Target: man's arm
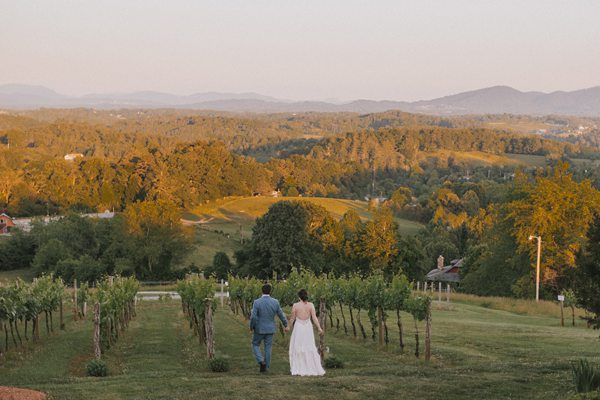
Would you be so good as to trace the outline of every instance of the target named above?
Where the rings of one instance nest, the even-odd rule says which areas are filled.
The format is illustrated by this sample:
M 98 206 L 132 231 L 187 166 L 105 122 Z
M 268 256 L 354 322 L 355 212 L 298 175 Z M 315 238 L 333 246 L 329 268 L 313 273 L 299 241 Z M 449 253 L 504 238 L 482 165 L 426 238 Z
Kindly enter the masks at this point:
M 278 301 L 277 300 L 277 305 L 278 311 L 277 309 L 277 314 L 283 325 L 283 326 L 287 328 L 288 324 L 288 322 L 282 309 Z
M 256 300 L 255 300 L 252 308 L 250 320 L 250 330 L 253 331 L 256 327 L 257 319 L 258 315 L 258 311 L 256 305 Z

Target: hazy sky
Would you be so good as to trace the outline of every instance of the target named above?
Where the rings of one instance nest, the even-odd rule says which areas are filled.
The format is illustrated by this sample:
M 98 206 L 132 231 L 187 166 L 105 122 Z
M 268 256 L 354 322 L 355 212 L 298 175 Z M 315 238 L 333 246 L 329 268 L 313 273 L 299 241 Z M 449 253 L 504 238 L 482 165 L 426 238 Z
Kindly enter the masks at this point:
M 77 95 L 92 92 L 119 92 L 139 90 L 154 90 L 185 94 L 208 91 L 255 92 L 291 99 L 353 99 L 358 98 L 408 100 L 426 99 L 482 87 L 504 84 L 523 90 L 570 90 L 600 85 L 600 0 L 496 0 L 379 0 L 362 1 L 354 0 L 163 0 L 159 1 L 145 0 L 0 0 L 0 83 L 24 83 L 44 85 L 66 94 Z

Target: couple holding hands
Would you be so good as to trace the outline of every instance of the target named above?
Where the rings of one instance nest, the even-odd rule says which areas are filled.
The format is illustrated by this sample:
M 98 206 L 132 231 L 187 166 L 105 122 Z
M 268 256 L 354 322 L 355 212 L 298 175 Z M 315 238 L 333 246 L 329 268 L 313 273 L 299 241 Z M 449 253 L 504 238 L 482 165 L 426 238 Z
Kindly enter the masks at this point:
M 293 305 L 291 315 L 288 321 L 278 301 L 270 296 L 271 292 L 271 285 L 265 284 L 262 288 L 262 296 L 254 301 L 250 321 L 250 328 L 253 333 L 252 343 L 253 351 L 260 368 L 260 373 L 269 370 L 273 337 L 276 331 L 275 315 L 281 320 L 286 332 L 292 329 L 289 350 L 289 359 L 291 374 L 302 376 L 320 376 L 325 374 L 315 343 L 312 320 L 320 335 L 324 333 L 317 318 L 314 304 L 308 301 L 308 292 L 302 288 L 298 293 L 299 301 Z M 264 342 L 264 357 L 260 349 L 261 342 Z

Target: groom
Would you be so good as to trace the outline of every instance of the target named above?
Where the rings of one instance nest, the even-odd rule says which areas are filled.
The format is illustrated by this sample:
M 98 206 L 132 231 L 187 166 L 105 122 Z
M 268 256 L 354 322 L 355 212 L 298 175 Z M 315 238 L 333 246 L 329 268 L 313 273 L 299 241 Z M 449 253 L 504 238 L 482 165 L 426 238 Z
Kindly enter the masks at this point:
M 276 331 L 274 318 L 277 314 L 287 331 L 288 322 L 279 303 L 276 299 L 270 297 L 271 289 L 271 285 L 265 284 L 262 288 L 262 297 L 255 300 L 253 304 L 250 321 L 250 329 L 253 333 L 252 345 L 254 354 L 260 367 L 260 372 L 266 372 L 270 364 L 271 352 L 273 336 Z M 263 340 L 264 344 L 265 355 L 263 356 L 260 349 L 260 345 Z

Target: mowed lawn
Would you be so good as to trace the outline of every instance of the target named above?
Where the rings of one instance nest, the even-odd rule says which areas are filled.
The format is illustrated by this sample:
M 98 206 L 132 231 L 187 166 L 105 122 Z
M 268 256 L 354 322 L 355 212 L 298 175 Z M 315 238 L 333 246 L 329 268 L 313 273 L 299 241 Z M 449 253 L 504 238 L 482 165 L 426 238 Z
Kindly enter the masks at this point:
M 597 331 L 588 330 L 583 325 L 561 328 L 555 317 L 522 315 L 462 303 L 434 304 L 432 338 L 433 360 L 429 363 L 414 357 L 414 325 L 410 316 L 403 314 L 406 347 L 404 353 L 400 353 L 395 316 L 388 321 L 391 343 L 385 348 L 379 348 L 371 339 L 353 338 L 347 314 L 349 334 L 345 336 L 340 317 L 340 330 L 335 333 L 339 311 L 334 315 L 334 327 L 328 329 L 327 342 L 330 352 L 345 362 L 345 369 L 329 370 L 323 378 L 289 377 L 287 359 L 287 337 L 276 336 L 272 369 L 267 375 L 260 374 L 251 354 L 249 333 L 246 322 L 226 309 L 218 309 L 216 315 L 216 347 L 219 354 L 229 359 L 231 370 L 226 373 L 213 373 L 207 370 L 203 349 L 192 335 L 182 315 L 180 303 L 173 301 L 168 303 L 150 302 L 141 303 L 137 316 L 124 336 L 105 356 L 111 372 L 107 378 L 86 378 L 84 372 L 85 361 L 91 357 L 91 325 L 90 321 L 69 323 L 66 331 L 46 339 L 22 355 L 13 354 L 0 361 L 0 385 L 14 385 L 46 391 L 55 399 L 267 399 L 293 396 L 305 399 L 388 399 L 395 398 L 418 399 L 557 399 L 567 397 L 574 390 L 569 363 L 583 356 L 600 363 L 600 342 Z M 360 315 L 370 335 L 366 313 Z M 423 324 L 419 325 L 424 340 Z

